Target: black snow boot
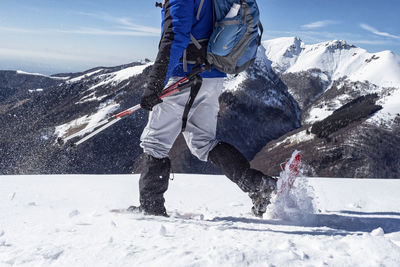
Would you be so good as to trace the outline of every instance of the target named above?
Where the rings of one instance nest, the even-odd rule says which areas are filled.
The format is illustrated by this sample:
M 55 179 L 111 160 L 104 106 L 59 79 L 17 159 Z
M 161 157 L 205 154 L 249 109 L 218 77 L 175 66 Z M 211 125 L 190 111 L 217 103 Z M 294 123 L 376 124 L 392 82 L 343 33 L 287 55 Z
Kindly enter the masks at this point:
M 265 175 L 262 179 L 262 183 L 258 190 L 255 192 L 250 192 L 249 195 L 252 200 L 253 205 L 252 209 L 252 213 L 256 216 L 262 218 L 264 213 L 266 212 L 267 207 L 271 202 L 270 203 L 271 196 L 273 192 L 276 192 L 277 186 L 277 180 L 272 177 L 268 176 Z
M 165 200 L 164 195 L 168 188 L 170 171 L 171 165 L 169 158 L 165 158 L 159 159 L 146 154 L 143 162 L 141 175 L 139 180 L 140 200 L 140 210 L 146 214 L 150 215 L 163 216 L 168 216 L 164 204 Z
M 227 143 L 220 142 L 209 152 L 209 160 L 218 167 L 219 167 L 224 174 L 232 181 L 237 184 L 242 191 L 248 193 L 253 202 L 253 206 L 252 210 L 255 215 L 261 217 L 263 213 L 265 213 L 267 205 L 269 205 L 271 195 L 276 189 L 276 179 L 273 178 L 264 174 L 260 171 L 250 168 L 250 164 L 246 158 L 233 146 Z

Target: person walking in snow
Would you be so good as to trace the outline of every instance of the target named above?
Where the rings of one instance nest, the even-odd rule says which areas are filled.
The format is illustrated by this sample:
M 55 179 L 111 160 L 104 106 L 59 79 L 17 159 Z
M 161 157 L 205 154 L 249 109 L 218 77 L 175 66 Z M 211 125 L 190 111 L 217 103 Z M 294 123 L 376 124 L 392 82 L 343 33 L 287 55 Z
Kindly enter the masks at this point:
M 261 217 L 269 203 L 271 193 L 276 189 L 276 180 L 251 167 L 248 161 L 236 148 L 229 144 L 216 139 L 216 130 L 219 107 L 218 99 L 223 89 L 223 81 L 226 74 L 215 69 L 201 74 L 202 82 L 192 85 L 192 89 L 186 89 L 164 98 L 159 98 L 161 92 L 167 85 L 177 81 L 191 72 L 198 58 L 204 59 L 206 55 L 208 39 L 213 31 L 213 11 L 212 0 L 164 0 L 162 7 L 162 36 L 160 41 L 158 54 L 147 81 L 141 101 L 141 107 L 150 111 L 147 124 L 141 136 L 141 145 L 145 155 L 141 166 L 142 170 L 139 183 L 140 197 L 140 205 L 139 210 L 146 214 L 167 216 L 164 195 L 168 188 L 171 164 L 168 154 L 176 138 L 182 132 L 188 146 L 192 154 L 202 161 L 210 161 L 218 167 L 228 178 L 239 186 L 242 191 L 248 193 L 253 202 L 253 213 Z M 187 106 L 188 101 L 195 88 L 198 92 L 191 106 Z

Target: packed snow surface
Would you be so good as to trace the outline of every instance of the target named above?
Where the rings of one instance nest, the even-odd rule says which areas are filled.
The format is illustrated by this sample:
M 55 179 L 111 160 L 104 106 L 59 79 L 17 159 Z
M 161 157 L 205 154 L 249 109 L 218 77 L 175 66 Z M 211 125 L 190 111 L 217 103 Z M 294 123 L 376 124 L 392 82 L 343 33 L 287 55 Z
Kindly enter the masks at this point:
M 182 174 L 175 176 L 166 195 L 166 207 L 172 217 L 166 218 L 132 214 L 111 213 L 110 209 L 125 208 L 138 202 L 138 175 L 125 175 L 7 176 L 0 176 L 0 266 L 325 266 L 400 266 L 400 209 L 399 202 L 400 180 L 299 179 L 293 191 L 295 197 L 291 214 L 289 204 L 286 208 L 288 212 L 278 212 L 285 207 L 273 203 L 264 219 L 255 218 L 249 212 L 251 204 L 250 199 L 225 177 Z

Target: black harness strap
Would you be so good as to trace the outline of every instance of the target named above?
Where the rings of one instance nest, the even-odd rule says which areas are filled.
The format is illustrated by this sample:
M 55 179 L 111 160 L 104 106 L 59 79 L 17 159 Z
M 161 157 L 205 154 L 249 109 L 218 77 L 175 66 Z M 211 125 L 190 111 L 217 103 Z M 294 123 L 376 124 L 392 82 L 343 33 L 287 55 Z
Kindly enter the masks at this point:
M 182 118 L 182 128 L 181 132 L 184 132 L 186 129 L 188 117 L 190 110 L 191 109 L 195 99 L 202 85 L 202 78 L 200 75 L 196 75 L 194 78 L 190 91 L 190 94 L 188 100 L 186 104 Z

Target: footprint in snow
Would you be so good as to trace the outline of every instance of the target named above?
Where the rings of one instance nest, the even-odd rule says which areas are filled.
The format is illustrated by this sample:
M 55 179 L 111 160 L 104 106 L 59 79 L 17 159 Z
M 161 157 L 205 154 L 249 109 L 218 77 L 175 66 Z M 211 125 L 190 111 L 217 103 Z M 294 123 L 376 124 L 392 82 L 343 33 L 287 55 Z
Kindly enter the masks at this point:
M 4 240 L 3 240 L 1 241 L 0 242 L 0 247 L 11 247 L 12 245 L 8 243 Z
M 64 250 L 60 249 L 52 249 L 45 251 L 42 255 L 43 258 L 49 260 L 53 261 L 58 259 L 64 252 Z
M 166 236 L 167 234 L 167 230 L 165 226 L 163 224 L 160 228 L 159 232 L 161 236 Z
M 81 213 L 77 210 L 74 210 L 70 212 L 69 215 L 70 218 L 74 217 L 79 215 Z
M 11 265 L 11 266 L 15 264 L 16 260 L 16 258 L 12 258 L 4 262 L 5 263 Z
M 16 192 L 14 192 L 9 196 L 9 200 L 12 201 L 13 201 L 16 195 Z
M 90 226 L 93 224 L 85 222 L 84 222 L 80 222 L 75 224 L 78 226 Z

